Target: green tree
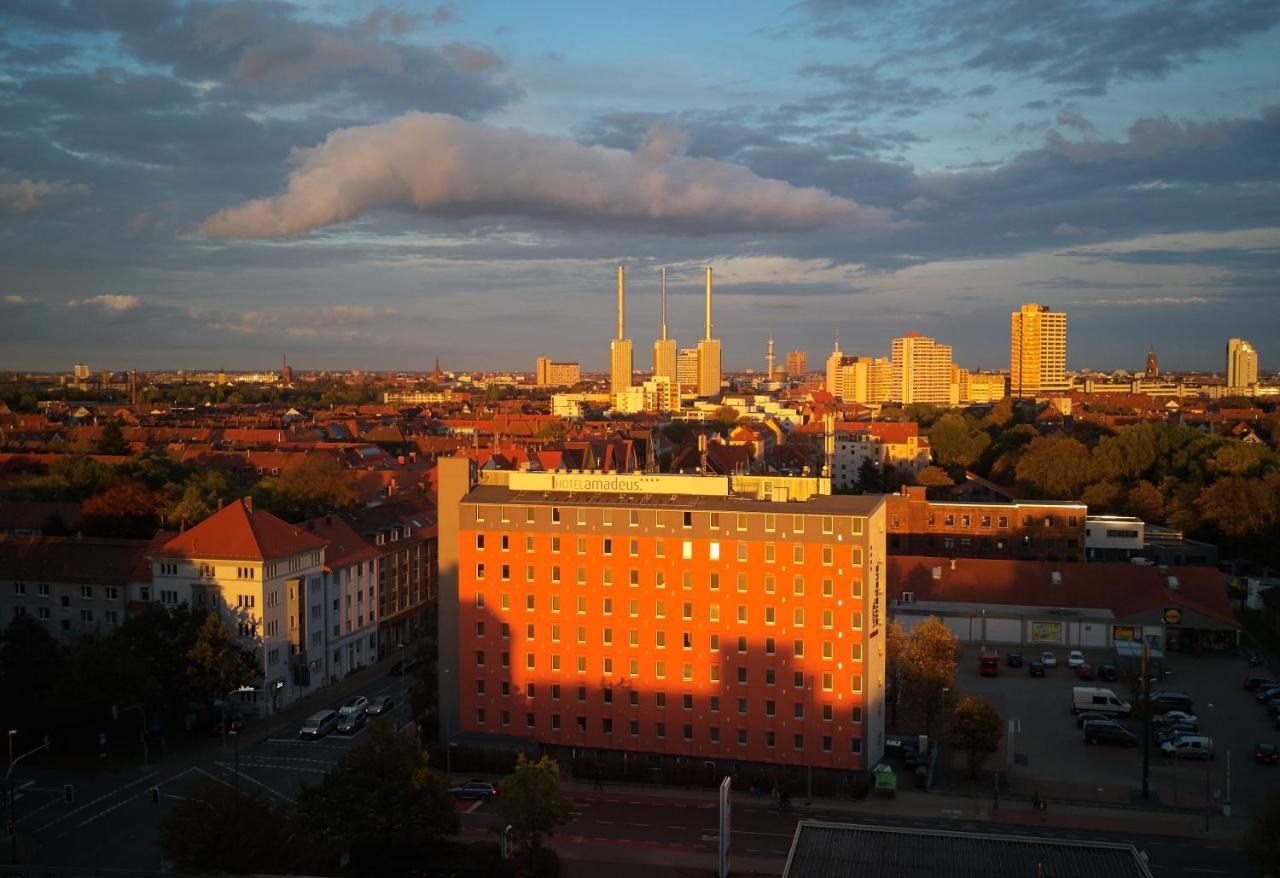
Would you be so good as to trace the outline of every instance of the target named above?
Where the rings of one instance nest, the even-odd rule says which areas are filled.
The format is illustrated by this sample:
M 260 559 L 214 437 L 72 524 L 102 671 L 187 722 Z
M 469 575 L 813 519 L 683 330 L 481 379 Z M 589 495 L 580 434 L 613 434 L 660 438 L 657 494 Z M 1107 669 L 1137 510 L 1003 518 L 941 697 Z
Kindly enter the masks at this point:
M 1039 437 L 1034 439 L 1018 459 L 1015 470 L 1018 481 L 1041 498 L 1070 500 L 1079 498 L 1085 486 L 1090 480 L 1090 451 L 1077 440 L 1065 437 Z
M 278 478 L 266 479 L 259 483 L 269 509 L 279 516 L 295 521 L 316 517 L 326 512 L 356 505 L 360 498 L 355 473 L 327 454 L 312 454 L 294 466 L 284 470 Z
M 881 491 L 883 487 L 883 480 L 880 468 L 872 457 L 866 456 L 862 461 L 858 468 L 856 485 L 858 490 L 867 493 L 873 493 Z
M 30 616 L 15 616 L 0 636 L 0 713 L 7 723 L 4 728 L 19 728 L 25 731 L 48 722 L 50 708 L 55 699 L 55 688 L 64 671 L 65 661 L 61 647 L 49 632 L 47 625 Z
M 739 420 L 739 415 L 738 410 L 731 406 L 720 406 L 714 412 L 711 417 L 711 421 L 714 429 L 718 432 L 727 436 Z
M 103 425 L 94 447 L 95 453 L 105 455 L 127 455 L 131 449 L 123 434 L 120 424 L 114 419 L 110 419 Z
M 948 413 L 941 416 L 933 425 L 928 434 L 934 460 L 938 464 L 944 467 L 969 467 L 979 458 L 990 443 L 990 437 L 984 432 L 975 428 L 969 420 L 957 413 Z
M 222 699 L 227 693 L 251 680 L 257 672 L 254 656 L 237 644 L 217 611 L 209 610 L 199 626 L 194 643 L 186 653 L 186 677 L 192 689 L 209 700 Z
M 1280 875 L 1280 794 L 1273 793 L 1267 796 L 1261 811 L 1256 817 L 1252 826 L 1242 839 L 1244 850 L 1253 867 L 1255 874 L 1263 878 Z
M 984 762 L 998 751 L 1002 735 L 1001 717 L 990 703 L 974 697 L 967 697 L 957 707 L 953 713 L 950 730 L 950 741 L 953 746 L 966 754 L 969 775 L 974 778 Z
M 941 488 L 954 486 L 955 483 L 945 470 L 937 466 L 927 466 L 916 477 L 916 481 L 921 485 L 928 487 Z
M 431 847 L 458 830 L 459 822 L 454 802 L 442 778 L 429 771 L 427 755 L 416 738 L 397 732 L 386 719 L 380 718 L 370 723 L 368 740 L 347 750 L 319 785 L 305 789 L 297 802 L 302 823 L 313 828 L 317 836 L 350 851 L 352 863 L 379 862 L 383 857 L 408 859 L 429 854 Z
M 1165 503 L 1163 495 L 1152 483 L 1144 479 L 1139 479 L 1128 491 L 1125 501 L 1125 508 L 1128 513 L 1141 518 L 1146 522 L 1159 523 L 1164 520 L 1164 507 Z
M 161 848 L 179 873 L 201 874 L 222 873 L 241 874 L 286 871 L 290 850 L 295 847 L 288 836 L 288 828 L 292 821 L 290 815 L 277 810 L 257 791 L 238 790 L 221 781 L 201 778 L 185 789 L 182 796 L 161 820 Z
M 525 860 L 528 874 L 532 873 L 542 845 L 542 837 L 573 818 L 572 804 L 558 792 L 559 768 L 555 759 L 545 756 L 535 762 L 528 760 L 523 753 L 519 756 L 514 775 L 502 784 L 498 801 L 498 809 L 504 824 L 511 826 L 518 849 Z

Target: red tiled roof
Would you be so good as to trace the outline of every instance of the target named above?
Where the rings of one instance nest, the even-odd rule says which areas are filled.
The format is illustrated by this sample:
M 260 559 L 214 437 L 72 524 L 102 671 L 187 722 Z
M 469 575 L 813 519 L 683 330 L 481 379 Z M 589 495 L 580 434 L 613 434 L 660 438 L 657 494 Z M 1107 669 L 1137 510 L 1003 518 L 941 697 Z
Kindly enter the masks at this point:
M 285 557 L 326 546 L 326 541 L 263 510 L 256 510 L 242 499 L 227 506 L 167 543 L 155 557 L 209 558 L 262 561 Z
M 149 544 L 144 540 L 21 537 L 0 537 L 0 568 L 9 579 L 42 582 L 123 585 L 132 581 L 131 576 L 144 556 Z
M 1120 619 L 1175 604 L 1238 628 L 1220 574 L 1215 568 L 1139 566 L 1124 564 L 1049 562 L 993 559 L 958 559 L 917 556 L 888 556 L 888 596 L 898 600 L 904 591 L 911 591 L 917 601 L 1109 609 Z M 1177 587 L 1172 587 L 1171 578 L 1176 578 Z
M 330 571 L 364 561 L 378 558 L 379 552 L 371 546 L 340 516 L 332 515 L 305 522 L 307 532 L 327 541 L 329 545 L 325 560 L 325 568 Z

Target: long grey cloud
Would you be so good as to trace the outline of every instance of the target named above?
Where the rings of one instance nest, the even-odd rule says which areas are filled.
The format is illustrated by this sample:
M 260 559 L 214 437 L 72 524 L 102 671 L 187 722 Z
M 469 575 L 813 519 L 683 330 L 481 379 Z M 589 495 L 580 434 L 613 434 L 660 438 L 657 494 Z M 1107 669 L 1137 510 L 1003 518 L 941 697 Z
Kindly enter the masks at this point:
M 224 238 L 267 238 L 293 235 L 342 222 L 377 208 L 406 208 L 447 216 L 519 215 L 552 218 L 575 223 L 604 223 L 696 232 L 810 228 L 853 217 L 857 204 L 815 188 L 799 188 L 779 180 L 763 178 L 741 165 L 678 154 L 679 140 L 659 131 L 635 152 L 469 122 L 451 115 L 414 112 L 374 125 L 335 130 L 319 146 L 299 151 L 285 192 L 216 212 L 199 227 L 200 235 Z

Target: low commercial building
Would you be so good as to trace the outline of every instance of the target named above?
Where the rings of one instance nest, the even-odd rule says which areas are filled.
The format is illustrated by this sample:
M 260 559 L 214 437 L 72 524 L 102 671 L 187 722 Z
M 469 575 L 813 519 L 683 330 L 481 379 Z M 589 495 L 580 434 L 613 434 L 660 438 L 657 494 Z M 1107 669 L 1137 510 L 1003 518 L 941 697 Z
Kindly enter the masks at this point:
M 576 473 L 471 472 L 463 458 L 440 461 L 441 567 L 440 639 L 442 735 L 530 742 L 600 759 L 696 760 L 729 771 L 753 765 L 807 766 L 840 773 L 868 769 L 879 760 L 884 744 L 883 500 L 878 496 L 832 496 L 826 479 Z
M 1085 538 L 1086 556 L 1088 561 L 1121 562 L 1143 555 L 1145 523 L 1141 519 L 1132 516 L 1086 515 Z
M 1240 627 L 1233 615 L 1221 574 L 1214 568 L 1167 568 L 1126 564 L 1079 563 L 909 556 L 889 556 L 888 573 L 892 616 L 907 630 L 932 615 L 941 619 L 962 642 L 1076 648 L 1107 648 L 1117 641 L 1146 642 L 1167 652 L 1183 650 L 1231 650 L 1237 646 Z
M 1085 556 L 1086 504 L 1069 501 L 1012 501 L 1008 502 L 934 501 L 927 499 L 925 487 L 907 485 L 900 493 L 887 495 L 888 550 L 891 555 L 940 555 L 950 557 L 995 558 L 1054 561 L 1081 561 Z

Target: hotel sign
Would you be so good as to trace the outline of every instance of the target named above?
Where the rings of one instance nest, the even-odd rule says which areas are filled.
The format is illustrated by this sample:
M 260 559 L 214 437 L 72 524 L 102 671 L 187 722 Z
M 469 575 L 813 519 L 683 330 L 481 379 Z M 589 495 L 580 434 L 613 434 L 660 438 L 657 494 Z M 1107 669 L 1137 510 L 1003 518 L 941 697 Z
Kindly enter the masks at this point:
M 729 496 L 729 478 L 722 476 L 585 472 L 511 472 L 507 486 L 511 491 L 676 495 Z

